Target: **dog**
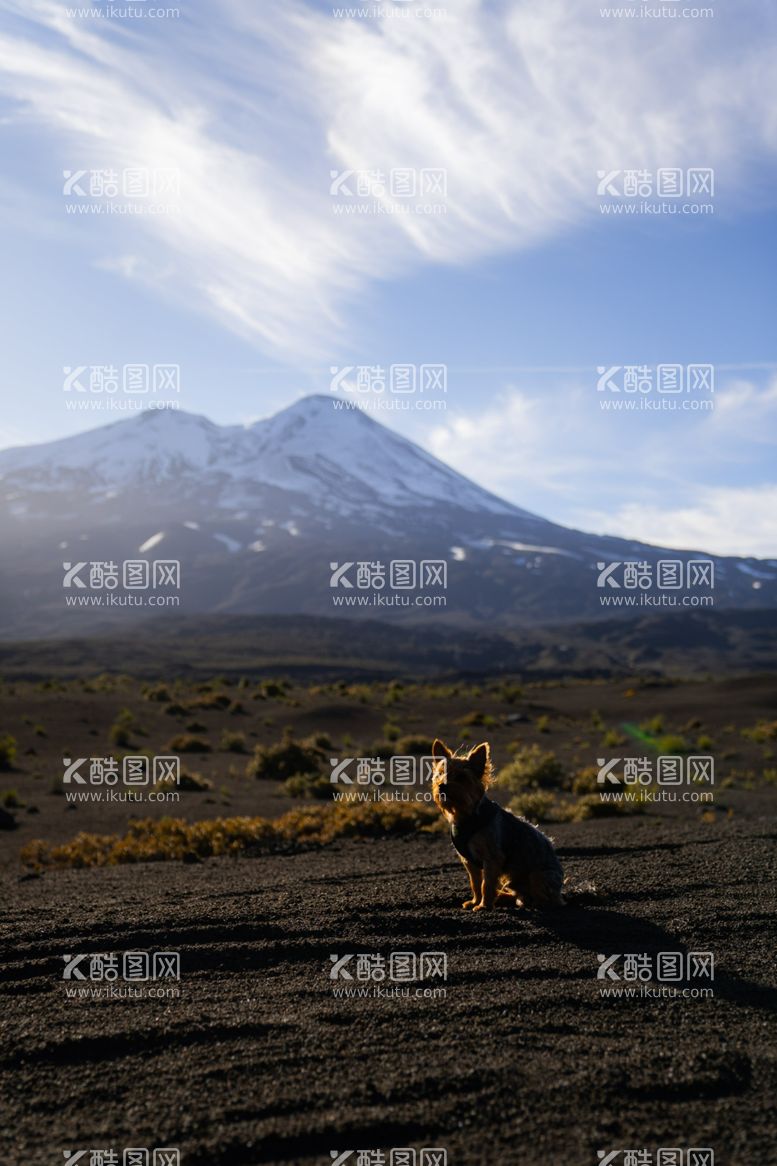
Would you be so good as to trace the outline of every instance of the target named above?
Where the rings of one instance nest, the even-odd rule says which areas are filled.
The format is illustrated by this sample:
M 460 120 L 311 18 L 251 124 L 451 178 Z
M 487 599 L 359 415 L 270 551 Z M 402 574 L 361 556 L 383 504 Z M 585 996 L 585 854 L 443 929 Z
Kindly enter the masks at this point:
M 541 909 L 565 906 L 566 902 L 561 892 L 564 881 L 563 871 L 550 839 L 530 822 L 507 811 L 485 795 L 493 779 L 489 745 L 485 741 L 463 756 L 454 753 L 437 738 L 433 745 L 432 793 L 434 801 L 450 824 L 452 842 L 468 873 L 472 897 L 461 904 L 464 909 L 491 910 L 496 904 Z

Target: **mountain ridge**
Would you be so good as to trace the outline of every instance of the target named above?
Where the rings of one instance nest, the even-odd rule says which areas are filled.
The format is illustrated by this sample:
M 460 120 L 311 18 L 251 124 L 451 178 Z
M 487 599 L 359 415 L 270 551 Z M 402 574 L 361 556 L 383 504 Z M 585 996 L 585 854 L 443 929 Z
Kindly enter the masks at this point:
M 182 565 L 181 610 L 190 613 L 346 615 L 366 618 L 377 613 L 363 595 L 365 611 L 333 609 L 332 563 L 447 562 L 445 601 L 437 612 L 400 604 L 391 616 L 398 622 L 439 619 L 474 627 L 643 614 L 645 610 L 604 608 L 598 575 L 604 563 L 643 561 L 653 573 L 662 558 L 679 564 L 681 583 L 698 551 L 668 550 L 631 540 L 591 534 L 558 525 L 497 497 L 359 409 L 336 409 L 333 397 L 307 397 L 248 426 L 219 426 L 202 415 L 157 409 L 64 439 L 0 452 L 0 536 L 5 551 L 0 569 L 0 637 L 86 628 L 133 617 L 130 612 L 64 609 L 62 562 L 119 562 L 141 558 L 177 560 Z M 713 606 L 751 608 L 777 607 L 777 560 L 707 555 L 714 578 Z M 644 606 L 648 599 L 636 584 L 628 594 Z

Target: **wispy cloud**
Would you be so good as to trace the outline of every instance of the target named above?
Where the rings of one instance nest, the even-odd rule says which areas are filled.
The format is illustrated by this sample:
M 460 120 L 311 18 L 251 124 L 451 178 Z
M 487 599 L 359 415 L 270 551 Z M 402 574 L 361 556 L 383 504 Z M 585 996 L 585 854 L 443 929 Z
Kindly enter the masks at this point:
M 181 168 L 180 214 L 114 223 L 117 254 L 137 256 L 131 266 L 117 258 L 114 267 L 283 356 L 327 356 L 335 338 L 358 326 L 359 308 L 372 284 L 426 264 L 466 263 L 487 255 L 534 245 L 595 215 L 596 168 L 698 164 L 716 167 L 718 186 L 733 202 L 750 163 L 777 144 L 777 80 L 768 37 L 760 34 L 773 17 L 756 0 L 744 11 L 736 53 L 714 27 L 651 28 L 646 21 L 604 23 L 589 0 L 546 0 L 541 4 L 457 0 L 444 20 L 349 21 L 291 0 L 270 10 L 249 0 L 187 1 L 186 17 L 169 30 L 127 22 L 73 20 L 52 0 L 7 0 L 11 29 L 0 41 L 0 86 L 12 103 L 9 115 L 48 132 L 62 166 Z M 441 167 L 449 172 L 446 215 L 334 216 L 329 191 L 330 169 L 387 171 L 394 167 Z M 98 259 L 98 242 L 85 231 L 82 244 Z M 690 72 L 689 59 L 705 62 Z

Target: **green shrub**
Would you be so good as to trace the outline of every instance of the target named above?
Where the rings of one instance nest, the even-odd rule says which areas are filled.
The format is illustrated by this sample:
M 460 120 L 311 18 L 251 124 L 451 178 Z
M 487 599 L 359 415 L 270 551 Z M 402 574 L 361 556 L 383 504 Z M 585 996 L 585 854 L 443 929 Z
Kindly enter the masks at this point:
M 254 699 L 284 699 L 290 686 L 290 682 L 283 680 L 266 680 L 261 682 L 254 694 Z
M 199 773 L 193 772 L 182 772 L 180 775 L 178 785 L 180 789 L 192 792 L 204 792 L 213 789 L 212 782 Z
M 740 731 L 742 736 L 757 743 L 764 743 L 769 740 L 773 740 L 777 739 L 777 720 L 768 722 L 760 719 L 754 727 L 744 728 Z
M 598 777 L 598 768 L 595 766 L 588 766 L 577 771 L 572 777 L 571 786 L 572 792 L 577 795 L 592 793 L 596 792 L 599 788 Z
M 598 794 L 589 794 L 579 798 L 576 802 L 563 807 L 559 816 L 568 821 L 583 821 L 594 818 L 639 814 L 644 812 L 645 808 L 644 802 L 641 797 L 636 796 L 634 800 L 603 801 Z
M 324 846 L 341 837 L 374 838 L 414 836 L 420 832 L 435 833 L 445 828 L 436 808 L 417 803 L 370 802 L 351 805 L 341 803 L 296 808 L 274 820 L 257 817 L 218 818 L 194 822 L 170 818 L 137 820 L 132 822 L 125 836 L 82 834 L 61 846 L 34 839 L 23 848 L 21 858 L 24 864 L 36 870 L 45 867 L 78 868 L 158 861 L 193 861 L 214 855 L 237 855 L 243 851 L 264 852 Z
M 529 787 L 559 787 L 564 775 L 564 767 L 552 751 L 543 751 L 535 744 L 518 750 L 513 759 L 498 773 L 497 782 L 510 792 L 518 793 Z
M 395 742 L 395 748 L 394 752 L 398 756 L 431 756 L 433 743 L 431 738 L 418 735 L 408 735 L 402 737 Z
M 260 745 L 256 746 L 254 756 L 247 766 L 247 775 L 258 779 L 283 781 L 298 775 L 321 775 L 329 771 L 328 756 L 324 749 L 317 744 L 314 738 L 297 741 L 287 735 L 282 741 L 270 746 Z
M 138 727 L 133 713 L 128 708 L 124 708 L 117 715 L 114 722 L 109 731 L 109 738 L 111 743 L 121 748 L 132 746 L 131 736 L 132 732 L 138 732 Z
M 539 790 L 523 793 L 513 798 L 510 803 L 510 808 L 513 813 L 534 821 L 548 821 L 552 818 L 556 804 L 556 799 L 552 793 Z
M 218 692 L 208 692 L 194 699 L 191 703 L 191 709 L 210 710 L 216 710 L 228 708 L 232 702 L 232 698 L 226 694 Z
M 237 753 L 246 753 L 246 741 L 245 734 L 241 732 L 230 732 L 226 730 L 222 732 L 219 748 L 223 751 Z
M 689 752 L 691 748 L 686 738 L 679 734 L 666 734 L 656 740 L 656 746 L 660 754 L 675 755 Z
M 476 709 L 472 712 L 467 712 L 467 714 L 461 718 L 460 724 L 469 726 L 480 725 L 484 725 L 488 715 L 480 709 Z
M 165 748 L 166 752 L 173 754 L 196 753 L 207 753 L 212 751 L 209 743 L 201 738 L 188 734 L 179 734 L 171 739 L 167 744 Z
M 294 799 L 319 800 L 326 800 L 332 798 L 332 790 L 335 788 L 327 777 L 318 776 L 314 774 L 296 774 L 282 783 L 283 792 Z
M 173 700 L 169 690 L 166 684 L 160 683 L 159 684 L 146 686 L 141 690 L 144 697 L 147 701 L 163 703 Z
M 608 748 L 616 748 L 626 743 L 626 739 L 621 733 L 614 729 L 608 729 L 604 734 L 602 738 L 602 746 Z
M 17 753 L 17 742 L 15 738 L 9 734 L 0 736 L 0 771 L 5 771 L 12 770 Z

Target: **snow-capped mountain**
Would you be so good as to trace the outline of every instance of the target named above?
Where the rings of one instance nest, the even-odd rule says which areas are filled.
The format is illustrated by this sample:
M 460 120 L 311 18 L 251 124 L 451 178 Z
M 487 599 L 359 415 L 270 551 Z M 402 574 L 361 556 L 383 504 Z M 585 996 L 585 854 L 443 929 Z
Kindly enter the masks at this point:
M 624 540 L 589 535 L 553 524 L 498 498 L 360 411 L 330 397 L 312 396 L 248 427 L 217 426 L 205 418 L 178 411 L 152 411 L 60 441 L 0 451 L 0 534 L 4 551 L 0 569 L 0 635 L 7 638 L 95 630 L 137 613 L 121 607 L 67 605 L 62 563 L 122 563 L 128 560 L 177 560 L 181 563 L 180 613 L 301 613 L 401 619 L 440 617 L 471 623 L 504 624 L 617 614 L 612 604 L 604 610 L 597 580 L 603 564 L 639 560 L 656 570 L 659 558 L 681 563 L 680 573 L 699 552 L 667 551 Z M 397 560 L 445 560 L 447 568 L 446 604 L 432 613 L 409 604 L 387 612 L 369 604 L 338 607 L 333 602 L 332 571 L 342 562 L 389 564 Z M 714 566 L 714 607 L 777 607 L 777 562 L 707 556 Z M 627 589 L 606 583 L 605 595 Z
M 286 491 L 332 515 L 376 515 L 387 508 L 430 507 L 443 502 L 470 510 L 501 514 L 517 513 L 515 508 L 474 485 L 407 440 L 371 420 L 359 409 L 334 410 L 332 398 L 314 395 L 248 427 L 220 427 L 200 416 L 169 410 L 152 411 L 73 437 L 38 446 L 16 448 L 0 453 L 0 483 L 32 494 L 72 488 L 85 491 L 84 502 L 97 501 L 118 490 L 192 490 L 198 496 L 205 492 L 225 510 L 254 502 L 263 489 Z

